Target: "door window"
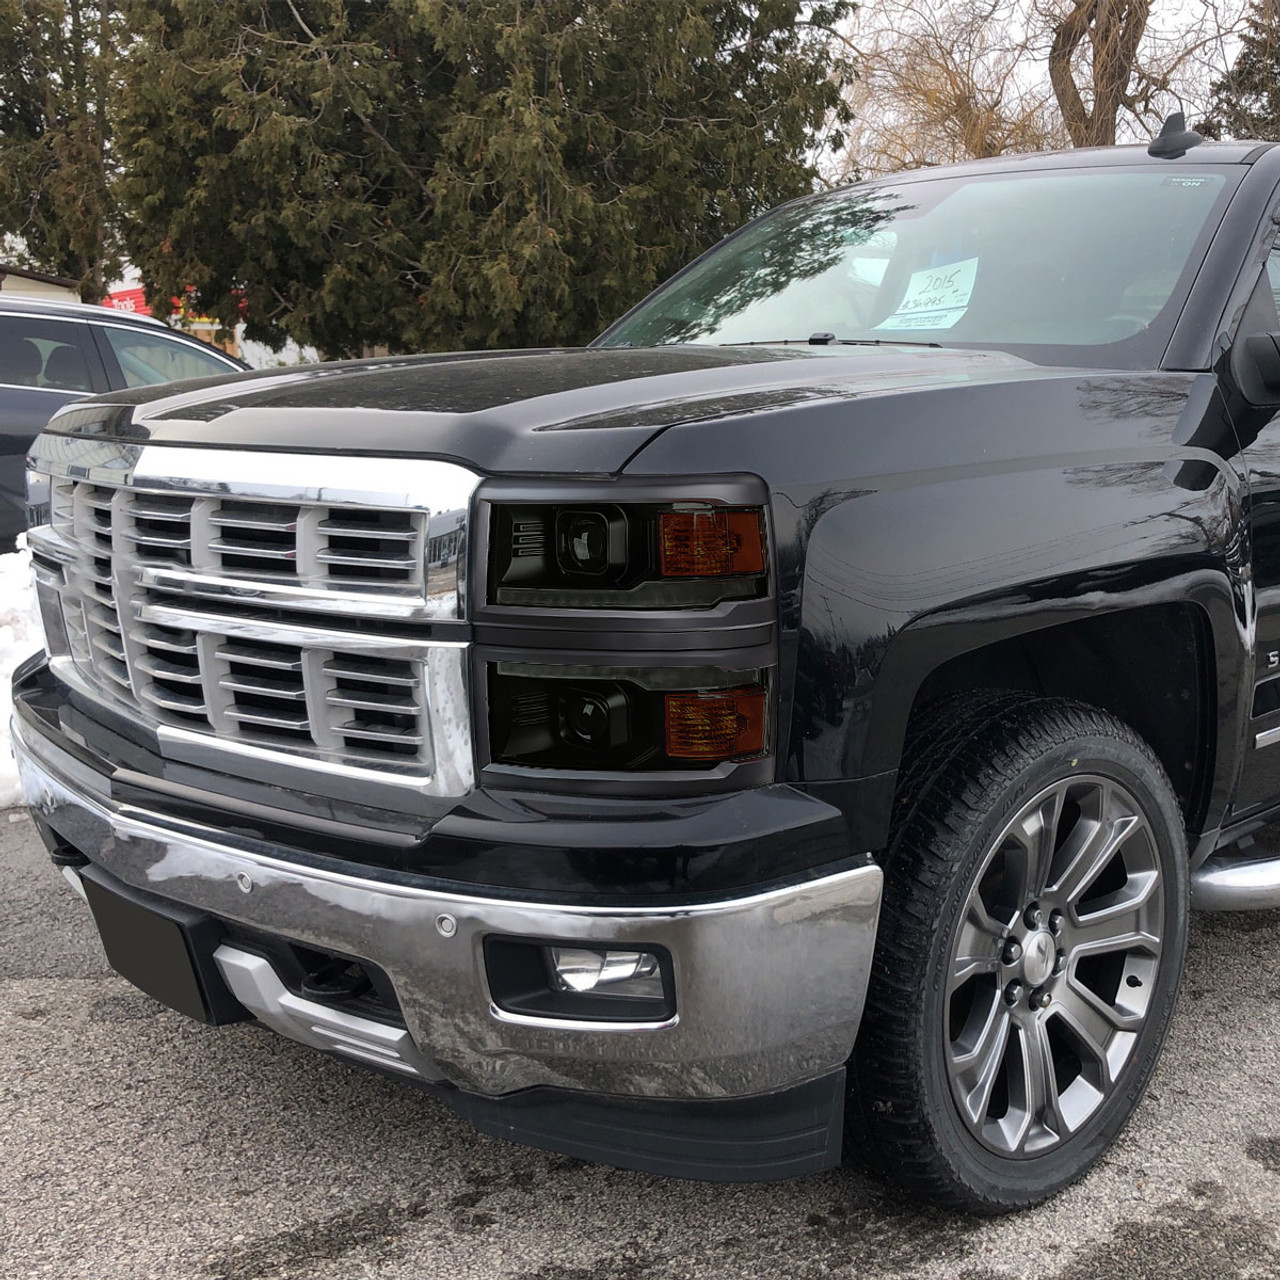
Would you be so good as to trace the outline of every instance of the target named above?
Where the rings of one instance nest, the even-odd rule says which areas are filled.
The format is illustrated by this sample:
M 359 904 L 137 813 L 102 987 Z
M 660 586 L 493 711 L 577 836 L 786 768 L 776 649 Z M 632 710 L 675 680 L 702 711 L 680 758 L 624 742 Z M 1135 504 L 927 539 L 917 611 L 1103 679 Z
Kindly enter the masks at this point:
M 115 326 L 103 326 L 102 330 L 120 366 L 125 386 L 132 387 L 159 384 L 178 379 L 204 377 L 232 372 L 236 368 L 211 349 L 207 351 L 194 343 L 156 333 Z
M 1236 335 L 1237 339 L 1258 334 L 1280 332 L 1280 238 L 1271 250 L 1262 273 L 1246 306 Z
M 90 371 L 82 344 L 83 327 L 75 324 L 10 315 L 0 315 L 0 384 L 85 392 L 93 389 Z

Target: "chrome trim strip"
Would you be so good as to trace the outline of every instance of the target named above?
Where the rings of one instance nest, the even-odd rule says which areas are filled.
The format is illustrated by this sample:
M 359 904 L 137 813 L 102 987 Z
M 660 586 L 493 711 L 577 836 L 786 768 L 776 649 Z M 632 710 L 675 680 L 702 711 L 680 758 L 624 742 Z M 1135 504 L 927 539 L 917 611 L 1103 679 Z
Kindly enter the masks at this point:
M 429 459 L 402 459 L 323 454 L 264 452 L 146 445 L 141 448 L 130 482 L 136 488 L 330 506 L 367 506 L 441 512 L 467 508 L 481 476 L 459 464 Z
M 1280 727 L 1276 727 L 1257 734 L 1255 740 L 1255 748 L 1263 748 L 1280 742 Z
M 196 347 L 203 353 L 224 364 L 228 373 L 250 372 L 212 344 L 176 329 L 155 317 L 142 315 L 135 312 L 122 313 L 119 309 L 105 306 L 90 309 L 95 314 L 79 314 L 56 310 L 71 304 L 50 299 L 47 310 L 30 311 L 5 308 L 1 315 L 52 322 L 108 328 L 154 336 L 157 329 L 174 342 Z M 78 394 L 99 395 L 104 392 L 92 390 Z M 25 308 L 40 300 L 32 299 L 21 304 Z M 57 388 L 25 388 L 39 390 L 65 390 Z M 24 384 L 0 383 L 0 386 L 20 386 Z M 123 314 L 128 315 L 129 319 L 118 318 Z M 112 390 L 126 389 L 118 386 Z
M 249 602 L 270 607 L 278 607 L 410 622 L 451 621 L 457 617 L 456 601 L 449 592 L 438 602 L 415 603 L 401 591 L 399 595 L 372 595 L 365 591 L 349 591 L 340 587 L 328 589 L 323 595 L 314 587 L 273 584 L 227 578 L 155 566 L 139 566 L 138 581 L 141 588 L 200 598 L 215 604 Z
M 63 395 L 84 396 L 96 394 L 92 390 L 86 391 L 79 389 L 37 386 L 30 384 L 23 384 L 7 382 L 0 382 L 0 388 L 27 391 L 39 391 Z M 7 311 L 0 314 L 7 316 L 15 314 Z
M 813 881 L 720 902 L 661 907 L 575 906 L 490 899 L 477 894 L 389 883 L 306 867 L 272 855 L 229 846 L 215 829 L 167 827 L 163 816 L 125 806 L 62 779 L 57 747 L 15 722 L 14 745 L 27 801 L 60 836 L 126 884 L 298 942 L 375 963 L 390 977 L 414 1043 L 450 1084 L 491 1097 L 542 1084 L 645 1097 L 735 1097 L 771 1092 L 832 1071 L 848 1060 L 863 1007 L 882 889 L 882 871 L 872 863 Z M 494 1017 L 484 966 L 483 940 L 489 934 L 610 946 L 664 945 L 672 956 L 679 1021 L 644 1035 L 611 1034 L 595 1023 L 582 1027 L 519 1024 Z M 446 932 L 436 922 L 445 912 L 453 918 Z
M 41 298 L 10 294 L 4 298 L 23 296 L 23 301 L 17 305 L 24 309 L 4 307 L 2 315 L 45 320 L 56 319 L 70 323 L 91 324 L 104 322 L 98 319 L 99 313 L 109 318 L 119 314 L 118 309 L 52 298 Z M 115 327 L 131 329 L 136 323 L 158 328 L 171 333 L 177 332 L 158 318 L 132 312 L 128 313 L 134 323 L 107 320 Z M 183 335 L 188 341 L 195 340 Z
M 407 639 L 370 632 L 353 631 L 305 624 L 265 621 L 167 603 L 151 603 L 144 600 L 136 604 L 133 617 L 139 621 L 199 632 L 211 632 L 223 636 L 294 645 L 304 648 L 340 648 L 344 652 L 423 659 L 434 648 L 466 648 L 466 642 L 449 640 L 429 641 Z
M 567 1031 L 613 1033 L 627 1034 L 659 1031 L 675 1027 L 679 1021 L 678 1013 L 663 1021 L 603 1022 L 514 1013 L 503 1009 L 491 1001 L 489 1010 L 492 1017 L 499 1021 L 528 1027 L 551 1028 Z

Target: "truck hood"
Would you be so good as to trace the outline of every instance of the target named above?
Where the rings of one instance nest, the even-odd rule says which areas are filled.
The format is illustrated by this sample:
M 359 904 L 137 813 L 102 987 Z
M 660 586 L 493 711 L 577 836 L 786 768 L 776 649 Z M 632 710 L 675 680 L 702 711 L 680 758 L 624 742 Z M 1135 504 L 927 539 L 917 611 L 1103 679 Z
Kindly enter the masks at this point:
M 904 347 L 819 347 L 801 346 L 601 348 L 410 357 L 306 366 L 140 388 L 79 402 L 51 420 L 49 432 L 181 447 L 225 448 L 451 459 L 491 473 L 614 474 L 657 434 L 680 423 L 738 416 L 821 400 L 851 399 L 960 382 L 1008 381 L 1061 375 L 1000 352 Z

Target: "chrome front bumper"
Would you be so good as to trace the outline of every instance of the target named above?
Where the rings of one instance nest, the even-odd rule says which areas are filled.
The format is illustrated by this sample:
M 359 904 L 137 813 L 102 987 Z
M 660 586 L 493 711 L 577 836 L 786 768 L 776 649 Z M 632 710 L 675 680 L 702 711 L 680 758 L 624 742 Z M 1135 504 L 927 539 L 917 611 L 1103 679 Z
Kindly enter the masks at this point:
M 344 1024 L 285 991 L 269 969 L 224 946 L 216 959 L 233 992 L 263 1021 L 295 1039 L 493 1098 L 541 1085 L 654 1099 L 726 1099 L 769 1094 L 837 1071 L 850 1056 L 863 1007 L 881 898 L 882 872 L 872 863 L 805 883 L 720 901 L 665 907 L 570 906 L 492 898 L 322 870 L 235 846 L 221 832 L 114 802 L 103 790 L 101 777 L 15 719 L 12 739 L 28 804 L 60 838 L 126 885 L 292 941 L 368 961 L 388 973 L 401 1005 L 409 1036 L 391 1046 L 375 1032 Z M 624 946 L 654 944 L 668 948 L 674 965 L 677 1013 L 664 1023 L 600 1023 L 507 1014 L 496 1007 L 488 989 L 482 943 L 490 935 Z

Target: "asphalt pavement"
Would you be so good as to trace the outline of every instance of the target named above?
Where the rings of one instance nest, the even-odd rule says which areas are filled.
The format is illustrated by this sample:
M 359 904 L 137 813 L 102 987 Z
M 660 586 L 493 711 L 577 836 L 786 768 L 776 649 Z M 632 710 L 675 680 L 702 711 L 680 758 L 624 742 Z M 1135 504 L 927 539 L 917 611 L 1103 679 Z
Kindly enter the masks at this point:
M 776 1185 L 710 1186 L 623 1172 L 522 1148 L 478 1135 L 426 1094 L 244 1025 L 214 1030 L 188 1021 L 139 994 L 108 969 L 85 908 L 49 865 L 29 819 L 0 812 L 0 1276 L 5 1280 L 304 1280 L 664 1280 L 889 1276 L 978 1280 L 1220 1280 L 1280 1276 L 1280 912 L 1195 917 L 1183 997 L 1161 1067 L 1135 1118 L 1097 1171 L 1046 1206 L 1003 1220 L 981 1221 L 906 1207 L 894 1193 L 851 1169 Z

